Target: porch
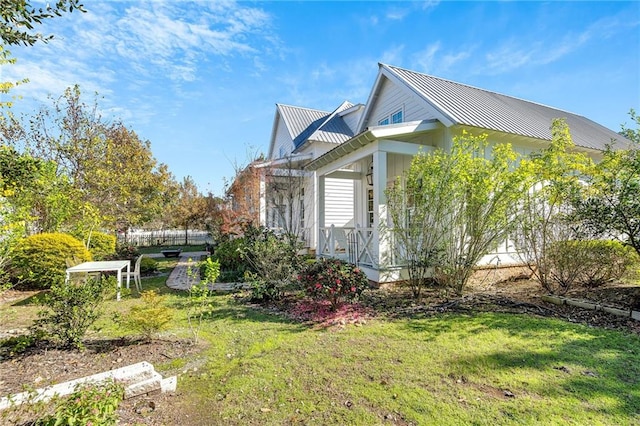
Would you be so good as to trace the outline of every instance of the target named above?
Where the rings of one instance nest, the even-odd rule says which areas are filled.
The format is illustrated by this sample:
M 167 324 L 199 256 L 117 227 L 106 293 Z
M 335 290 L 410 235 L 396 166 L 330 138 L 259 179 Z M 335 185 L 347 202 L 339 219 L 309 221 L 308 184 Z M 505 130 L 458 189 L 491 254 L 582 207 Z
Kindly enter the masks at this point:
M 439 123 L 429 120 L 371 128 L 332 150 L 308 164 L 304 169 L 315 171 L 314 193 L 317 240 L 316 253 L 320 256 L 338 258 L 359 265 L 370 280 L 380 283 L 406 279 L 406 271 L 400 246 L 393 240 L 393 225 L 387 214 L 386 189 L 397 183 L 411 163 L 413 156 L 420 152 L 427 152 L 442 144 L 444 137 L 444 131 Z M 336 181 L 346 182 L 341 188 L 350 188 L 350 196 L 344 196 L 334 190 Z M 344 213 L 338 218 L 333 212 L 338 204 Z

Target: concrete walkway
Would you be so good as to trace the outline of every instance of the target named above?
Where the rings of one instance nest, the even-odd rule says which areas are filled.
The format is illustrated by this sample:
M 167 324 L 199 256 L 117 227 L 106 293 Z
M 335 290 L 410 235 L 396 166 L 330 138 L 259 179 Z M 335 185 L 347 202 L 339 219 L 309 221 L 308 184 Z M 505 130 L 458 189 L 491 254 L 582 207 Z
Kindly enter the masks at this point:
M 202 257 L 209 253 L 205 251 L 199 251 L 197 252 L 182 252 L 176 266 L 167 279 L 166 284 L 169 288 L 177 290 L 188 291 L 192 285 L 199 281 L 199 274 L 198 263 Z M 214 291 L 233 291 L 242 288 L 249 287 L 244 283 L 215 283 L 210 289 Z M 150 254 L 149 257 L 163 257 L 163 254 Z

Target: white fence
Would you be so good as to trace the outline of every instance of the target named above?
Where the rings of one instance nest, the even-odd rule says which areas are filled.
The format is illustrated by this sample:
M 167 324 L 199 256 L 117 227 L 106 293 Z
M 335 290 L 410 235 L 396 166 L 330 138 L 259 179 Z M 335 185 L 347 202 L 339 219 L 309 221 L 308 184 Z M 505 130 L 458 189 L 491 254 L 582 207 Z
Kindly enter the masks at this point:
M 126 234 L 118 234 L 118 243 L 140 247 L 160 245 L 165 246 L 185 245 L 185 230 L 158 230 L 156 231 L 131 231 Z M 208 231 L 193 230 L 189 230 L 186 235 L 186 245 L 203 245 L 207 243 L 214 243 Z

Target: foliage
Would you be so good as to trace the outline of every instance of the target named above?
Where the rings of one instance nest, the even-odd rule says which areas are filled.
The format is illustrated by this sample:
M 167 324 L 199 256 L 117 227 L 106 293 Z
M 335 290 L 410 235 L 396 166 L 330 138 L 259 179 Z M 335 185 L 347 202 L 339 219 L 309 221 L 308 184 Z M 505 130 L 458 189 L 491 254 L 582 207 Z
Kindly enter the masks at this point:
M 185 232 L 185 246 L 188 241 L 188 229 L 200 226 L 204 227 L 205 220 L 208 216 L 208 206 L 206 198 L 200 194 L 196 184 L 190 176 L 186 176 L 178 186 L 178 194 L 175 205 L 170 208 L 171 216 L 173 224 L 183 228 Z
M 199 343 L 200 332 L 205 319 L 210 316 L 213 310 L 213 293 L 211 286 L 215 281 L 219 272 L 219 265 L 209 258 L 203 262 L 205 270 L 204 277 L 198 280 L 191 264 L 191 259 L 189 259 L 188 272 L 188 276 L 195 281 L 189 288 L 189 306 L 187 310 L 187 319 L 192 335 L 194 345 Z
M 592 173 L 585 177 L 590 187 L 583 196 L 574 198 L 575 218 L 582 221 L 594 235 L 618 238 L 631 245 L 640 256 L 640 188 L 640 118 L 632 109 L 629 114 L 636 125 L 636 130 L 623 127 L 622 133 L 634 144 L 624 149 L 619 145 L 608 145 L 604 153 L 602 161 L 597 164 Z
M 124 386 L 110 379 L 101 383 L 89 383 L 79 384 L 73 393 L 60 401 L 55 409 L 55 413 L 37 421 L 36 426 L 57 426 L 100 425 L 108 426 L 117 424 L 119 419 L 117 409 L 120 403 L 124 398 Z
M 522 174 L 515 170 L 516 155 L 509 144 L 498 144 L 491 146 L 489 155 L 484 154 L 489 147 L 486 134 L 475 136 L 463 130 L 462 135 L 455 138 L 450 153 L 440 150 L 416 155 L 404 179 L 399 179 L 394 186 L 386 191 L 388 202 L 388 211 L 393 223 L 393 237 L 400 247 L 399 254 L 407 264 L 414 297 L 419 297 L 421 289 L 430 281 L 429 277 L 432 273 L 437 282 L 454 288 L 460 294 L 480 258 L 504 240 L 513 226 L 514 218 L 510 213 L 520 197 L 524 180 Z
M 52 233 L 44 233 L 31 236 L 19 241 L 13 254 L 11 266 L 14 275 L 21 285 L 27 287 L 45 289 L 63 282 L 66 274 L 66 259 L 73 259 L 80 261 L 88 261 L 92 259 L 91 254 L 80 241 L 68 234 Z
M 38 342 L 34 335 L 24 334 L 23 335 L 11 336 L 7 338 L 0 340 L 0 357 L 6 353 L 10 358 L 16 355 L 24 352 L 28 349 L 32 347 Z
M 123 244 L 117 244 L 115 254 L 112 259 L 117 259 L 134 261 L 140 254 L 137 247 L 131 245 Z
M 140 333 L 145 340 L 151 340 L 154 335 L 167 328 L 173 318 L 173 313 L 171 309 L 165 305 L 166 300 L 166 296 L 161 296 L 154 290 L 141 292 L 140 296 L 143 303 L 133 306 L 125 316 L 117 315 L 113 318 L 117 323 L 132 331 Z
M 104 260 L 109 258 L 116 253 L 116 236 L 107 234 L 100 232 L 94 231 L 81 240 L 85 241 L 85 245 L 91 253 L 94 260 Z
M 30 0 L 20 0 L 18 1 L 3 1 L 0 7 L 0 37 L 3 43 L 9 45 L 20 45 L 31 46 L 40 41 L 46 43 L 53 38 L 53 35 L 46 36 L 40 33 L 33 33 L 34 27 L 36 25 L 42 24 L 45 20 L 61 16 L 65 13 L 77 10 L 82 12 L 86 12 L 82 3 L 78 0 L 56 0 L 54 7 L 48 4 L 43 8 L 36 8 L 32 6 Z
M 590 287 L 596 287 L 613 280 L 622 278 L 629 269 L 638 264 L 639 258 L 633 249 L 616 241 L 603 240 L 572 241 L 558 241 L 553 243 L 546 252 L 549 259 L 545 262 L 550 268 L 548 273 L 554 286 L 554 292 L 565 293 L 575 285 L 580 285 Z
M 316 262 L 306 265 L 300 272 L 298 278 L 308 294 L 316 299 L 325 300 L 329 300 L 333 310 L 337 307 L 340 302 L 347 302 L 351 303 L 358 299 L 361 294 L 369 285 L 368 280 L 363 271 L 353 264 L 337 259 L 320 258 Z
M 31 117 L 25 117 L 22 123 L 14 123 L 23 130 L 11 132 L 12 139 L 6 142 L 54 166 L 47 170 L 55 185 L 44 186 L 44 194 L 51 192 L 57 197 L 48 201 L 49 212 L 61 212 L 52 216 L 61 218 L 55 224 L 59 227 L 46 229 L 74 229 L 84 235 L 93 229 L 116 228 L 125 230 L 132 226 L 142 224 L 158 216 L 173 194 L 173 180 L 165 164 L 158 164 L 152 155 L 149 142 L 141 140 L 135 133 L 120 122 L 107 123 L 100 117 L 97 100 L 92 105 L 83 102 L 80 89 L 77 85 L 66 90 L 63 95 L 52 101 L 52 106 L 45 106 Z
M 201 281 L 203 281 L 209 284 L 212 284 L 216 282 L 220 274 L 220 265 L 217 261 L 213 261 L 210 257 L 208 257 L 199 263 L 199 268 Z
M 246 242 L 245 238 L 239 238 L 227 239 L 220 242 L 217 246 L 212 256 L 213 260 L 219 262 L 222 271 L 240 271 L 241 275 L 246 270 L 247 266 L 243 259 L 242 253 Z
M 77 285 L 69 283 L 63 283 L 52 286 L 50 291 L 44 295 L 40 301 L 45 308 L 38 313 L 39 317 L 35 322 L 32 328 L 34 334 L 54 341 L 66 348 L 82 348 L 82 338 L 94 322 L 100 317 L 105 295 L 109 288 L 115 288 L 115 276 L 102 279 L 90 278 L 85 282 Z
M 140 265 L 140 270 L 141 274 L 146 275 L 156 273 L 158 270 L 158 262 L 154 259 L 146 256 L 142 258 Z
M 584 187 L 579 180 L 592 168 L 592 162 L 586 155 L 571 150 L 574 146 L 567 126 L 564 120 L 554 120 L 552 124 L 552 142 L 547 148 L 530 156 L 522 161 L 520 167 L 527 176 L 529 190 L 525 192 L 523 200 L 516 214 L 517 226 L 513 236 L 518 254 L 530 269 L 533 275 L 547 291 L 552 292 L 559 290 L 554 286 L 549 263 L 551 257 L 548 252 L 553 245 L 561 241 L 581 239 L 585 234 L 583 228 L 572 219 L 571 201 Z
M 282 297 L 286 288 L 295 282 L 295 278 L 300 261 L 297 251 L 299 247 L 291 237 L 275 234 L 275 232 L 264 227 L 255 227 L 250 225 L 244 229 L 245 243 L 240 249 L 242 256 L 249 268 L 245 273 L 245 281 L 250 282 L 252 286 L 252 299 L 264 301 L 276 300 Z

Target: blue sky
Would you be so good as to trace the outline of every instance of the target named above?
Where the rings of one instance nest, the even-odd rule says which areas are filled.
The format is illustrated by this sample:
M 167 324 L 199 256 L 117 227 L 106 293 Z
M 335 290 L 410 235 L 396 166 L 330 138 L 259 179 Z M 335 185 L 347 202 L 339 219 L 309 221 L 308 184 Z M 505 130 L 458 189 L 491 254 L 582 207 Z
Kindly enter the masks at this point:
M 155 158 L 167 165 L 178 180 L 191 175 L 202 191 L 222 195 L 224 179 L 233 177 L 235 165 L 245 164 L 249 153 L 267 151 L 277 102 L 331 111 L 344 100 L 365 103 L 381 62 L 411 69 L 581 114 L 616 131 L 627 122 L 630 107 L 640 111 L 640 2 L 545 2 L 363 1 L 347 2 L 297 1 L 258 2 L 206 1 L 113 1 L 85 0 L 86 13 L 74 13 L 49 21 L 39 29 L 57 36 L 54 41 L 27 48 L 10 48 L 19 63 L 2 67 L 2 81 L 27 77 L 31 81 L 12 92 L 23 97 L 16 104 L 16 111 L 33 111 L 51 95 L 57 97 L 69 86 L 78 83 L 90 102 L 95 91 L 101 97 L 99 101 L 103 116 L 119 118 L 150 143 Z

